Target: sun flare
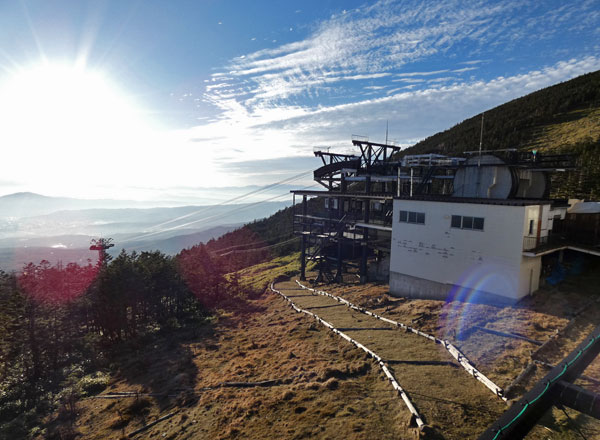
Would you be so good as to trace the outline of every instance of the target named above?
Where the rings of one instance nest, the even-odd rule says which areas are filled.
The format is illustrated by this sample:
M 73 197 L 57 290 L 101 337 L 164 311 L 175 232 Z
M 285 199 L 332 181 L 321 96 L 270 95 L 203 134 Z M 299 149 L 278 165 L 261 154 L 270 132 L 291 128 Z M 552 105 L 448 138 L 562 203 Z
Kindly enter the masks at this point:
M 140 146 L 148 147 L 157 137 L 152 125 L 134 99 L 113 83 L 107 74 L 73 64 L 44 63 L 27 68 L 21 68 L 4 79 L 0 78 L 0 119 L 2 126 L 0 133 L 0 143 L 5 153 L 5 164 L 19 164 L 26 167 L 28 177 L 44 183 L 45 188 L 60 189 L 89 186 L 98 180 L 97 174 L 89 173 L 89 166 L 102 160 L 110 160 L 124 165 L 110 169 L 108 177 L 122 176 L 120 182 L 126 181 L 130 177 L 124 168 L 125 164 L 140 163 Z M 12 167 L 7 167 L 5 178 L 20 180 L 22 175 L 11 175 Z
M 63 148 L 67 147 L 73 142 L 79 142 L 82 138 L 97 139 L 108 132 L 118 136 L 126 135 L 140 123 L 135 107 L 118 91 L 102 73 L 87 70 L 81 67 L 56 64 L 44 64 L 32 68 L 20 71 L 7 80 L 0 89 L 0 115 L 10 133 L 13 143 L 20 144 L 23 140 L 32 141 L 39 140 L 46 145 L 55 143 Z

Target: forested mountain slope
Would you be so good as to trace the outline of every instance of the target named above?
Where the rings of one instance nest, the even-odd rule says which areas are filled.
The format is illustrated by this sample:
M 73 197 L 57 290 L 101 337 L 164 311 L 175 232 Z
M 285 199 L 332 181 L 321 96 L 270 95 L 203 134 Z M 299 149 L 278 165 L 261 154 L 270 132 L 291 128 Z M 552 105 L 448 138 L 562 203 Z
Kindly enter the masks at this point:
M 292 229 L 293 207 L 289 207 L 279 211 L 267 218 L 255 221 L 222 236 L 215 240 L 210 240 L 207 244 L 207 248 L 215 254 L 227 257 L 223 261 L 231 271 L 256 264 L 274 256 L 286 255 L 299 249 L 299 240 L 294 239 Z
M 538 148 L 557 151 L 590 139 L 597 140 L 600 136 L 600 71 L 597 71 L 545 88 L 486 111 L 484 119 L 484 148 L 489 150 L 511 148 Z M 482 115 L 478 114 L 444 131 L 434 134 L 404 151 L 409 154 L 417 154 L 433 152 L 448 154 L 478 149 Z
M 574 153 L 578 155 L 579 171 L 555 176 L 553 183 L 553 197 L 577 197 L 591 199 L 600 199 L 600 70 L 545 88 L 486 111 L 484 115 L 483 134 L 483 149 L 488 150 L 514 148 L 525 150 L 536 149 L 542 153 Z M 426 153 L 455 154 L 478 149 L 479 145 L 482 115 L 478 114 L 446 130 L 429 137 L 402 152 L 404 154 L 422 154 Z

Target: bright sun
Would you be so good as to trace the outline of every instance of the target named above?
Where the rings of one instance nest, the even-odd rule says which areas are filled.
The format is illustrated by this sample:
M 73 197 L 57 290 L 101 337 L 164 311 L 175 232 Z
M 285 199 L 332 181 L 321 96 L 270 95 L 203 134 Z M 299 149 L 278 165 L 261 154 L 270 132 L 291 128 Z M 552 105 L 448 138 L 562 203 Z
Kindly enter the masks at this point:
M 202 162 L 203 150 L 189 144 L 186 133 L 166 130 L 138 106 L 132 98 L 113 83 L 105 74 L 68 64 L 45 63 L 34 67 L 19 70 L 11 75 L 3 77 L 0 71 L 0 149 L 2 156 L 0 163 L 0 183 L 8 183 L 21 190 L 88 197 L 128 197 L 121 188 L 129 188 L 132 193 L 143 194 L 144 188 L 160 188 L 165 184 L 190 186 L 216 178 L 216 171 L 210 168 L 198 173 L 198 164 Z
M 112 84 L 104 74 L 72 65 L 46 63 L 26 69 L 22 69 L 0 81 L 0 144 L 6 164 L 15 163 L 26 166 L 28 180 L 37 180 L 63 186 L 92 179 L 86 165 L 101 158 L 129 162 L 138 154 L 137 147 L 144 144 L 151 131 L 141 112 L 125 94 Z M 9 176 L 16 181 L 24 176 Z
M 15 136 L 14 142 L 20 143 L 19 138 L 25 136 L 30 141 L 38 138 L 47 142 L 58 141 L 64 145 L 83 136 L 87 138 L 108 129 L 114 134 L 123 135 L 139 122 L 134 108 L 100 73 L 87 71 L 76 66 L 45 64 L 18 73 L 8 80 L 0 90 L 0 115 L 5 125 Z

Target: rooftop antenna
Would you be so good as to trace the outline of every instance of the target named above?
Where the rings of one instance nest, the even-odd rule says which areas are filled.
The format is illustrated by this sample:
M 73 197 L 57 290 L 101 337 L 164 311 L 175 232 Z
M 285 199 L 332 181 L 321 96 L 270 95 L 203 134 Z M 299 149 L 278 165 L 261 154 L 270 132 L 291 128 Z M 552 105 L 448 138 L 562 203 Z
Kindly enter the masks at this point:
M 482 148 L 483 134 L 484 120 L 484 116 L 485 112 L 483 112 L 482 115 L 481 123 L 480 136 L 479 153 L 478 166 L 480 166 L 481 162 Z
M 385 143 L 387 146 L 388 142 L 388 122 L 390 121 L 386 120 L 386 132 Z

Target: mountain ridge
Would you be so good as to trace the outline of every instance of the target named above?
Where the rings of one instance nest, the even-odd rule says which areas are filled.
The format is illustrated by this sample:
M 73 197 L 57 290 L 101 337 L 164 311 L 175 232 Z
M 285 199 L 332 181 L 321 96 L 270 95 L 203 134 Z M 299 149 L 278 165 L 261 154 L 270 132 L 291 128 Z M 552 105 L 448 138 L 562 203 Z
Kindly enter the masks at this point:
M 49 196 L 32 192 L 16 192 L 0 196 L 0 218 L 14 217 L 18 218 L 49 214 L 56 211 L 65 210 L 94 209 L 120 209 L 140 207 L 157 207 L 157 204 L 168 207 L 179 206 L 176 202 L 170 201 L 163 201 L 151 202 L 132 200 L 106 199 L 90 199 L 67 197 L 61 197 Z

